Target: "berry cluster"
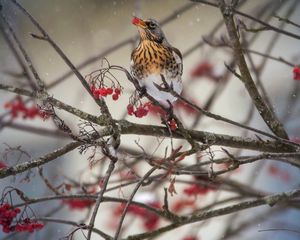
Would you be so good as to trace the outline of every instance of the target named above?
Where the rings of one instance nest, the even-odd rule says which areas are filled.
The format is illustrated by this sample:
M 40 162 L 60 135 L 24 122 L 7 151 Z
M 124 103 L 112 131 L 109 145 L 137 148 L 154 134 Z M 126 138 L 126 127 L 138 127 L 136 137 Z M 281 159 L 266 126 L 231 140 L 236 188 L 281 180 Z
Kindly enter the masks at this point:
M 16 118 L 20 116 L 24 119 L 29 118 L 29 119 L 33 119 L 37 117 L 39 117 L 43 119 L 45 119 L 49 118 L 49 116 L 46 112 L 40 111 L 40 110 L 36 105 L 32 105 L 31 107 L 26 106 L 26 105 L 21 96 L 17 96 L 13 101 L 5 103 L 4 107 L 7 109 L 10 109 L 10 113 L 12 118 Z
M 270 166 L 269 164 L 268 170 L 267 168 L 269 174 L 273 176 L 278 178 L 280 180 L 284 182 L 290 182 L 291 180 L 291 176 L 290 172 L 289 172 L 285 169 L 280 168 L 279 166 L 275 164 L 271 164 Z
M 21 211 L 20 208 L 13 208 L 10 204 L 6 203 L 0 205 L 0 225 L 2 225 L 2 230 L 4 233 L 8 233 L 16 231 L 19 232 L 32 232 L 35 230 L 39 230 L 43 228 L 45 226 L 41 223 L 39 223 L 35 221 L 33 221 L 29 218 L 26 218 L 17 222 L 16 224 L 12 224 L 17 216 Z
M 180 100 L 177 100 L 174 105 L 174 109 L 182 110 L 185 114 L 190 115 L 195 115 L 199 112 L 190 105 Z M 191 101 L 194 103 L 195 103 L 195 101 Z
M 121 93 L 121 89 L 119 88 L 104 87 L 96 88 L 95 85 L 92 85 L 91 88 L 91 92 L 92 92 L 95 99 L 100 99 L 101 97 L 105 97 L 109 95 L 112 95 L 112 99 L 115 101 L 117 101 L 118 100 Z
M 127 107 L 127 111 L 128 115 L 133 115 L 138 118 L 143 118 L 141 117 L 147 116 L 147 115 L 149 112 L 149 103 L 144 103 L 146 104 L 140 104 L 136 109 L 135 106 L 133 104 L 129 104 Z
M 188 199 L 179 199 L 179 200 L 175 202 L 172 206 L 172 211 L 177 212 L 179 212 L 188 207 L 191 208 L 196 208 L 195 199 L 192 200 Z
M 204 77 L 214 82 L 218 82 L 222 79 L 221 77 L 223 74 L 225 69 L 224 68 L 219 66 L 215 66 L 210 63 L 206 61 L 201 61 L 193 68 L 190 74 L 193 80 L 197 80 L 202 78 Z
M 34 221 L 33 221 L 29 218 L 25 218 L 22 222 L 18 223 L 14 226 L 14 230 L 18 232 L 26 232 L 26 231 L 31 233 L 35 230 L 39 230 L 43 228 L 44 226 L 44 224 Z
M 67 205 L 68 205 L 69 209 L 72 210 L 81 210 L 86 208 L 90 208 L 95 202 L 94 200 L 86 199 L 65 199 L 67 200 L 63 200 L 63 203 Z
M 148 115 L 149 112 L 153 114 L 158 114 L 162 116 L 166 116 L 166 112 L 159 106 L 154 105 L 150 102 L 149 102 L 142 104 L 142 103 L 137 107 L 136 107 L 132 104 L 128 104 L 127 109 L 127 111 L 128 115 L 132 116 L 133 115 L 138 118 L 142 118 Z M 178 128 L 176 121 L 174 119 L 170 119 L 172 120 L 167 121 L 167 123 L 171 130 L 174 131 Z
M 141 218 L 143 221 L 143 225 L 146 230 L 150 231 L 156 229 L 159 223 L 159 217 L 155 214 L 146 209 L 136 205 L 132 204 L 131 204 L 128 209 L 128 213 L 130 213 Z M 118 216 L 121 215 L 124 209 L 126 204 L 124 203 L 122 203 L 119 208 L 116 209 L 114 214 Z M 152 202 L 154 203 L 149 203 L 150 206 L 156 208 L 160 208 L 160 204 L 157 202 Z
M 142 104 L 141 102 L 140 105 L 136 106 L 133 104 L 128 104 L 127 109 L 127 111 L 128 115 L 132 116 L 134 115 L 135 117 L 140 118 L 144 117 L 148 115 L 148 113 L 152 114 L 154 116 L 159 116 L 164 118 L 167 116 L 167 112 L 160 106 L 152 104 L 151 102 L 149 102 Z M 181 110 L 185 112 L 186 114 L 191 115 L 197 114 L 197 112 L 194 108 L 187 104 L 181 101 L 176 101 L 174 104 L 174 109 Z M 173 131 L 177 129 L 177 125 L 175 120 L 172 120 L 168 122 L 168 124 Z
M 294 80 L 300 80 L 300 67 L 298 66 L 296 67 L 294 67 L 293 70 L 294 76 Z
M 196 65 L 195 68 L 193 68 L 190 74 L 192 78 L 193 77 L 195 78 L 197 77 L 208 76 L 212 76 L 213 74 L 213 67 L 209 62 L 203 61 L 205 62 L 201 62 Z
M 149 113 L 155 116 L 159 115 L 158 116 L 166 117 L 167 115 L 166 111 L 161 107 L 157 105 L 155 105 L 149 102 L 148 105 Z
M 202 186 L 198 184 L 192 184 L 192 185 L 184 189 L 183 192 L 188 196 L 204 195 L 208 193 L 209 191 L 214 190 L 216 189 L 214 189 L 206 186 Z
M 0 206 L 0 225 L 2 225 L 2 230 L 4 233 L 8 233 L 12 231 L 13 231 L 14 226 L 13 228 L 11 225 L 15 217 L 19 214 L 21 210 L 18 208 L 13 209 L 10 204 L 6 203 Z

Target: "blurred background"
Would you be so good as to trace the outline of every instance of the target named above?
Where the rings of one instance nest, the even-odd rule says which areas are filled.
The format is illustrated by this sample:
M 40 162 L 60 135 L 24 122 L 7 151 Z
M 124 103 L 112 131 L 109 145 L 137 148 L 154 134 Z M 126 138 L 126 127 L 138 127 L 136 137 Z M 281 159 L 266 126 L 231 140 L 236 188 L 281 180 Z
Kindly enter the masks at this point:
M 223 64 L 232 61 L 231 49 L 213 47 L 202 41 L 210 38 L 212 31 L 222 18 L 218 9 L 201 4 L 194 4 L 188 1 L 170 0 L 161 1 L 131 0 L 108 1 L 104 0 L 59 0 L 45 1 L 21 0 L 20 4 L 37 20 L 84 76 L 100 68 L 102 63 L 102 58 L 106 58 L 110 64 L 123 66 L 129 70 L 130 54 L 138 43 L 137 30 L 131 23 L 132 17 L 153 18 L 162 22 L 165 34 L 169 42 L 184 54 L 184 65 L 183 79 L 185 95 L 203 108 L 215 93 L 209 110 L 238 122 L 246 122 L 251 126 L 268 131 L 255 109 L 252 118 L 247 118 L 251 105 L 251 101 L 240 80 L 232 76 L 227 81 L 214 81 L 208 76 L 195 74 L 195 69 L 208 63 L 215 76 L 223 76 L 227 70 Z M 30 21 L 10 1 L 0 0 L 3 7 L 2 12 L 11 25 L 33 62 L 41 78 L 46 84 L 55 85 L 48 90 L 54 97 L 89 113 L 99 116 L 100 110 L 83 88 L 74 75 L 69 73 L 68 67 L 47 42 L 31 38 L 30 33 L 39 33 Z M 284 239 L 299 239 L 300 235 L 289 231 L 259 232 L 259 230 L 280 227 L 296 229 L 300 230 L 298 209 L 272 214 L 268 217 L 258 216 L 258 212 L 263 214 L 269 207 L 261 207 L 233 215 L 220 217 L 174 230 L 157 239 L 181 239 L 189 233 L 197 234 L 200 239 Z M 17 119 L 10 123 L 10 116 L 3 106 L 15 96 L 0 90 L 1 137 L 0 148 L 3 160 L 9 166 L 38 157 L 65 145 L 69 140 L 64 134 L 58 133 L 52 121 Z M 300 102 L 298 96 L 299 82 L 293 80 L 292 67 L 276 61 L 268 60 L 261 73 L 260 78 L 275 112 L 282 121 L 291 137 L 299 137 Z M 261 191 L 280 192 L 299 187 L 300 178 L 299 170 L 288 165 L 270 161 L 243 166 L 239 172 L 227 176 Z M 76 150 L 48 164 L 43 173 L 56 185 L 61 184 L 64 178 L 82 181 L 89 179 L 90 173 L 88 153 L 82 155 Z M 278 36 L 272 31 L 258 32 L 254 40 L 250 40 L 257 33 L 245 33 L 249 48 L 264 53 L 276 37 L 276 42 L 268 54 L 277 57 L 282 57 L 296 65 L 300 63 L 299 41 L 285 36 Z M 280 0 L 270 1 L 253 0 L 242 3 L 241 10 L 253 15 L 261 13 L 261 17 L 276 26 L 283 24 L 274 15 L 284 16 L 289 12 L 288 18 L 300 23 L 300 9 L 298 1 Z M 24 82 L 24 73 L 4 34 L 4 25 L 2 21 L 0 39 L 0 82 L 20 87 Z M 179 109 L 178 115 L 186 127 L 204 131 L 238 136 L 246 134 L 243 130 L 206 117 L 195 123 L 195 116 Z M 7 186 L 16 186 L 32 197 L 48 196 L 50 193 L 36 171 L 32 171 L 29 178 L 27 172 L 13 178 L 1 180 L 0 189 L 2 190 Z M 115 119 L 127 119 L 133 122 L 149 124 L 160 124 L 160 119 L 154 116 L 138 119 L 127 115 L 126 107 L 133 88 L 123 74 L 116 74 L 124 90 L 119 102 L 106 101 Z M 70 232 L 70 226 L 48 223 L 46 228 L 32 235 L 20 238 L 19 234 L 9 239 L 59 239 Z M 126 135 L 121 138 L 122 146 L 138 152 L 137 142 L 146 148 L 149 154 L 153 153 L 159 144 L 151 137 Z M 109 233 L 113 232 L 110 204 L 102 205 L 96 224 Z M 50 202 L 33 205 L 39 216 L 54 212 L 61 202 Z M 66 206 L 54 216 L 65 219 L 83 219 L 85 214 L 80 211 L 71 211 Z M 62 111 L 58 111 L 62 119 L 76 131 L 80 120 Z M 249 218 L 254 218 L 251 225 L 235 237 L 227 234 Z M 226 192 L 210 195 L 200 200 L 200 205 L 231 194 Z M 288 177 L 275 177 L 268 174 L 270 166 L 288 174 Z M 225 35 L 224 26 L 215 31 L 214 39 L 221 40 Z M 300 29 L 285 23 L 284 29 L 299 35 Z M 111 195 L 128 197 L 131 192 L 125 188 L 120 192 Z M 260 56 L 252 55 L 254 62 L 257 66 L 265 60 Z M 150 167 L 142 161 L 138 166 L 142 174 Z M 154 154 L 163 154 L 164 147 L 169 143 L 165 141 Z M 35 133 L 23 126 L 50 130 Z M 161 199 L 163 190 L 158 189 L 150 193 Z M 129 233 L 141 232 L 137 222 Z M 19 145 L 27 154 L 20 154 L 16 149 Z M 81 234 L 77 234 L 74 239 L 86 239 Z M 6 235 L 0 233 L 1 239 L 8 239 Z M 250 151 L 244 151 L 239 154 L 250 154 Z M 254 133 L 249 133 L 248 137 L 255 137 Z M 148 195 L 151 188 L 144 190 Z M 176 195 L 172 201 L 180 196 Z M 240 18 L 248 24 L 247 20 Z

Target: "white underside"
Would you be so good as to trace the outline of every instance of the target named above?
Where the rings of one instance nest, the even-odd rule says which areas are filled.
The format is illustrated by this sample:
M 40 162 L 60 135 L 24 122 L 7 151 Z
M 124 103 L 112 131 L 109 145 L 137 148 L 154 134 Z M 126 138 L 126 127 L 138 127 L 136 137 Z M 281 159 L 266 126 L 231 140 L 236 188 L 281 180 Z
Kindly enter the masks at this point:
M 140 81 L 142 87 L 143 85 L 146 89 L 148 94 L 150 95 L 158 101 L 165 106 L 169 106 L 168 100 L 171 103 L 177 100 L 177 98 L 173 96 L 170 92 L 165 92 L 161 90 L 160 90 L 152 83 L 155 83 L 160 86 L 164 88 L 164 86 L 160 75 L 155 74 L 151 74 L 144 79 Z M 177 79 L 175 79 L 165 78 L 166 82 L 170 85 L 168 86 L 173 86 L 173 90 L 177 93 L 180 94 L 182 91 L 182 83 L 180 75 Z

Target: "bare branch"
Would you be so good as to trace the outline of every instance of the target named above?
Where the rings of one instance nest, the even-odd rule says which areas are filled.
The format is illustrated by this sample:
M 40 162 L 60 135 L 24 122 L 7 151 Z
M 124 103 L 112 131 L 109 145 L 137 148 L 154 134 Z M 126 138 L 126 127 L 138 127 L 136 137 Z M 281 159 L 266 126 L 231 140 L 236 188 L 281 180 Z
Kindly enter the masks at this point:
M 259 93 L 252 78 L 244 57 L 242 49 L 237 32 L 233 17 L 233 9 L 229 8 L 225 3 L 224 0 L 219 0 L 220 9 L 223 15 L 229 36 L 232 42 L 232 45 L 235 57 L 237 61 L 242 78 L 242 80 L 258 111 L 261 116 L 270 129 L 278 136 L 285 139 L 288 139 L 288 136 L 284 129 L 282 124 L 277 118 L 273 112 L 271 111 L 262 98 Z
M 56 150 L 32 161 L 19 164 L 15 166 L 0 169 L 0 178 L 4 178 L 8 176 L 15 175 L 17 174 L 28 170 L 45 164 L 51 161 L 56 159 L 61 156 L 73 150 L 82 144 L 78 142 L 71 142 L 63 147 Z
M 147 239 L 151 237 L 155 237 L 165 232 L 167 232 L 187 224 L 201 221 L 217 216 L 221 216 L 247 209 L 265 205 L 272 207 L 276 204 L 287 204 L 289 200 L 298 197 L 300 193 L 299 189 L 291 191 L 278 194 L 271 195 L 261 198 L 253 200 L 243 202 L 226 207 L 214 210 L 210 210 L 203 212 L 199 214 L 186 217 L 184 217 L 176 222 L 166 226 L 153 231 L 140 234 L 132 235 L 124 239 L 137 240 Z
M 300 40 L 300 36 L 296 34 L 280 29 L 269 24 L 261 20 L 250 15 L 237 10 L 233 9 L 233 13 L 237 14 L 252 20 L 276 32 L 278 32 L 284 35 Z M 218 4 L 214 3 L 204 0 L 190 0 L 193 2 L 203 3 L 214 7 L 219 7 Z

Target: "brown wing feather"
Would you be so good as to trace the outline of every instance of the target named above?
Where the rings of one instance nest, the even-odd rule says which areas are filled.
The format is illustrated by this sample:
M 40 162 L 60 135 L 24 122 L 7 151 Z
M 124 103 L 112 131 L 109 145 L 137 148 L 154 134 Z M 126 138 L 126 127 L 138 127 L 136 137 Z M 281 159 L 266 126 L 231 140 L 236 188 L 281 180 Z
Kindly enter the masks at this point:
M 181 53 L 177 48 L 173 47 L 172 48 L 172 49 L 180 58 L 182 61 L 182 54 Z

